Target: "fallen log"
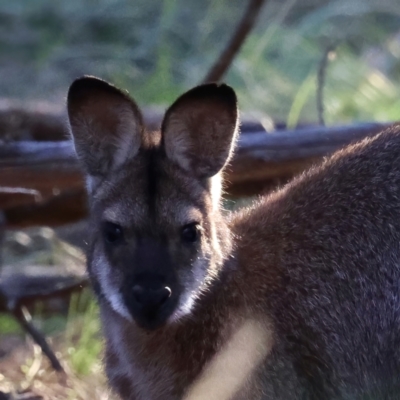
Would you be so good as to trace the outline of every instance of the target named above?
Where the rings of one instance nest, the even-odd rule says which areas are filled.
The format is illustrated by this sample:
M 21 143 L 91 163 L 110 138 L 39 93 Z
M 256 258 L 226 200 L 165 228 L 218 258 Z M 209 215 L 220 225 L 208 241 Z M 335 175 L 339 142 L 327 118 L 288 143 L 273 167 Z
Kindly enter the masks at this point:
M 39 101 L 25 102 L 3 98 L 0 98 L 0 141 L 38 140 L 46 141 L 51 140 L 63 140 L 67 139 L 66 129 L 64 123 L 66 119 L 64 108 L 61 104 L 55 104 L 45 101 Z
M 74 293 L 80 291 L 88 286 L 88 278 L 83 267 L 79 272 L 67 270 L 68 268 L 60 266 L 46 266 L 34 265 L 25 267 L 21 270 L 23 271 L 2 274 L 0 281 L 0 292 L 2 296 L 0 303 L 0 312 L 6 312 L 22 306 L 30 308 L 37 300 L 45 300 L 57 297 L 60 298 L 69 298 Z
M 38 191 L 41 196 L 41 201 L 9 206 L 5 208 L 0 199 L 0 209 L 4 209 L 7 227 L 12 228 L 36 225 L 58 226 L 65 223 L 77 221 L 87 214 L 83 176 L 69 141 L 59 142 L 19 142 L 7 143 L 0 146 L 0 187 L 21 187 Z M 240 197 L 254 195 L 283 183 L 326 155 L 345 145 L 367 136 L 375 134 L 390 124 L 366 123 L 353 126 L 321 127 L 314 127 L 268 133 L 264 131 L 256 131 L 244 133 L 240 136 L 237 150 L 232 162 L 226 173 L 226 190 L 229 197 Z
M 29 189 L 17 187 L 0 187 L 0 203 L 4 209 L 18 205 L 21 205 L 34 202 L 35 203 L 40 201 L 42 197 L 40 193 L 36 190 Z
M 6 223 L 5 224 L 6 229 L 20 229 L 35 226 L 46 226 L 55 227 L 82 220 L 87 216 L 88 209 L 87 208 L 86 194 L 83 185 L 77 190 L 67 191 L 54 197 L 49 198 L 46 202 L 37 204 L 27 204 L 9 208 L 4 211 Z

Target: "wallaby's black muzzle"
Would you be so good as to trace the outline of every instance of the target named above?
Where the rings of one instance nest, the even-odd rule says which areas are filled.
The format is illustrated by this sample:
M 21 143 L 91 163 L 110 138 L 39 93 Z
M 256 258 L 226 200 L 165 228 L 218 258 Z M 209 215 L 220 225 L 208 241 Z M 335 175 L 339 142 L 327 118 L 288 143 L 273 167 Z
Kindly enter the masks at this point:
M 133 275 L 127 279 L 123 292 L 126 305 L 136 322 L 145 329 L 155 329 L 165 323 L 169 316 L 173 313 L 178 302 L 181 291 L 177 281 L 176 276 L 166 244 L 151 238 L 142 238 L 138 241 L 138 245 L 134 255 L 134 262 Z

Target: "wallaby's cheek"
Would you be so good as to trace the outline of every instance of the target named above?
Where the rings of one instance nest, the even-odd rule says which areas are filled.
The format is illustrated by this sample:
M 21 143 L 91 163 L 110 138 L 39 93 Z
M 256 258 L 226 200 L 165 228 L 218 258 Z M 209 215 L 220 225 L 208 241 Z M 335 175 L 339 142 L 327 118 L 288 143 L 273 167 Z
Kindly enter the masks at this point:
M 98 249 L 95 248 L 90 270 L 95 279 L 98 283 L 100 295 L 106 299 L 115 312 L 128 320 L 132 320 L 131 314 L 126 306 L 120 289 L 124 278 L 123 274 L 119 271 L 112 267 L 104 253 Z
M 211 252 L 211 244 L 207 237 L 203 237 L 196 247 L 194 247 L 191 252 L 185 254 L 177 265 L 180 265 L 177 274 L 183 288 L 180 299 L 175 311 L 170 318 L 170 322 L 174 322 L 187 315 L 192 312 L 196 302 L 204 292 L 208 284 L 208 280 L 213 274 L 214 261 Z M 208 236 L 206 232 L 204 236 Z
M 190 314 L 192 311 L 196 301 L 201 294 L 201 289 L 204 285 L 204 282 L 207 275 L 207 271 L 209 263 L 207 259 L 202 257 L 197 257 L 195 261 L 186 269 L 181 270 L 179 274 L 179 278 L 182 283 L 183 290 L 175 311 L 171 316 L 169 320 L 171 322 L 175 322 L 186 315 Z

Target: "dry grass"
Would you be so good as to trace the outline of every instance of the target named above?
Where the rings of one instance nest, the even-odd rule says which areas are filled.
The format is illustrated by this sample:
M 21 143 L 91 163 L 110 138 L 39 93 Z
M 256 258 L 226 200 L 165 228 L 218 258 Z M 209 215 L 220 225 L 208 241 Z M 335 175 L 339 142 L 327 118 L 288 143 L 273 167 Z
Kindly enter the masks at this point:
M 15 393 L 21 391 L 29 390 L 47 400 L 88 400 L 110 400 L 114 399 L 107 388 L 106 381 L 102 368 L 102 344 L 97 307 L 86 292 L 83 296 L 76 296 L 72 298 L 68 316 L 52 322 L 53 327 L 49 329 L 49 320 L 37 318 L 34 323 L 44 331 L 55 330 L 48 338 L 65 370 L 65 374 L 56 373 L 51 367 L 47 359 L 42 353 L 39 347 L 19 332 L 13 332 L 0 336 L 0 352 L 3 356 L 0 360 L 0 391 Z M 79 311 L 82 307 L 82 301 L 86 304 L 84 312 Z
M 12 338 L 8 338 L 7 342 L 13 342 L 13 349 L 7 357 L 0 361 L 0 390 L 6 392 L 15 392 L 29 390 L 47 400 L 69 399 L 84 400 L 90 399 L 95 400 L 110 400 L 113 398 L 108 391 L 103 373 L 99 363 L 94 364 L 91 369 L 91 373 L 86 375 L 76 373 L 74 366 L 71 364 L 67 348 L 61 343 L 57 343 L 57 340 L 53 341 L 58 355 L 61 359 L 66 372 L 66 374 L 60 374 L 55 372 L 50 366 L 47 360 L 42 354 L 38 346 L 33 344 L 29 341 L 24 341 L 20 340 L 17 344 Z

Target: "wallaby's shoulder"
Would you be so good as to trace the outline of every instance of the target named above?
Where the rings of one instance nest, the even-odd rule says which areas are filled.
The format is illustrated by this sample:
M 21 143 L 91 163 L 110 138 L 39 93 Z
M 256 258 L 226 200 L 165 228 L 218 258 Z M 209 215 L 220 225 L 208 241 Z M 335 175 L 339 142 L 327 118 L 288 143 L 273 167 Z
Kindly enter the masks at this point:
M 375 236 L 380 238 L 379 228 L 383 233 L 387 228 L 386 222 L 395 216 L 400 206 L 400 125 L 394 125 L 380 133 L 355 143 L 325 158 L 322 163 L 314 166 L 281 188 L 266 196 L 262 196 L 250 206 L 233 213 L 230 220 L 230 226 L 238 241 L 239 253 L 243 259 L 242 264 L 250 268 L 253 264 L 262 269 L 264 263 L 259 260 L 267 260 L 270 265 L 274 264 L 271 260 L 282 263 L 288 251 L 303 254 L 315 252 L 319 242 L 323 242 L 323 248 L 327 251 L 328 244 L 346 245 L 339 240 L 341 236 L 353 231 L 369 229 L 367 240 L 372 240 Z M 368 221 L 376 227 L 367 228 Z
M 345 192 L 351 188 L 357 186 L 364 188 L 365 192 L 376 192 L 379 187 L 379 179 L 385 179 L 389 173 L 392 178 L 397 175 L 400 182 L 400 124 L 395 124 L 382 132 L 349 145 L 327 157 L 320 163 L 313 166 L 304 172 L 284 186 L 265 196 L 261 196 L 251 205 L 233 213 L 231 217 L 231 228 L 244 229 L 246 225 L 266 225 L 274 213 L 279 209 L 292 208 L 298 210 L 310 204 L 325 206 L 320 200 L 330 197 L 334 200 L 338 200 L 343 197 L 361 196 L 364 192 Z
M 280 347 L 290 348 L 300 376 L 312 377 L 311 386 L 316 398 L 342 398 L 337 393 L 348 393 L 347 387 L 363 387 L 366 392 L 377 383 L 377 371 L 382 372 L 382 366 L 399 359 L 393 328 L 398 320 L 397 304 L 399 271 L 398 262 L 400 255 L 400 127 L 396 125 L 379 134 L 349 146 L 327 158 L 280 189 L 260 199 L 251 206 L 232 215 L 231 226 L 236 238 L 236 253 L 240 269 L 238 281 L 243 282 L 242 290 L 252 294 L 254 301 L 246 304 L 262 304 L 272 322 L 276 352 Z M 361 339 L 366 331 L 375 333 Z M 294 342 L 300 346 L 302 350 L 292 348 Z M 381 342 L 377 341 L 375 334 L 379 335 Z

